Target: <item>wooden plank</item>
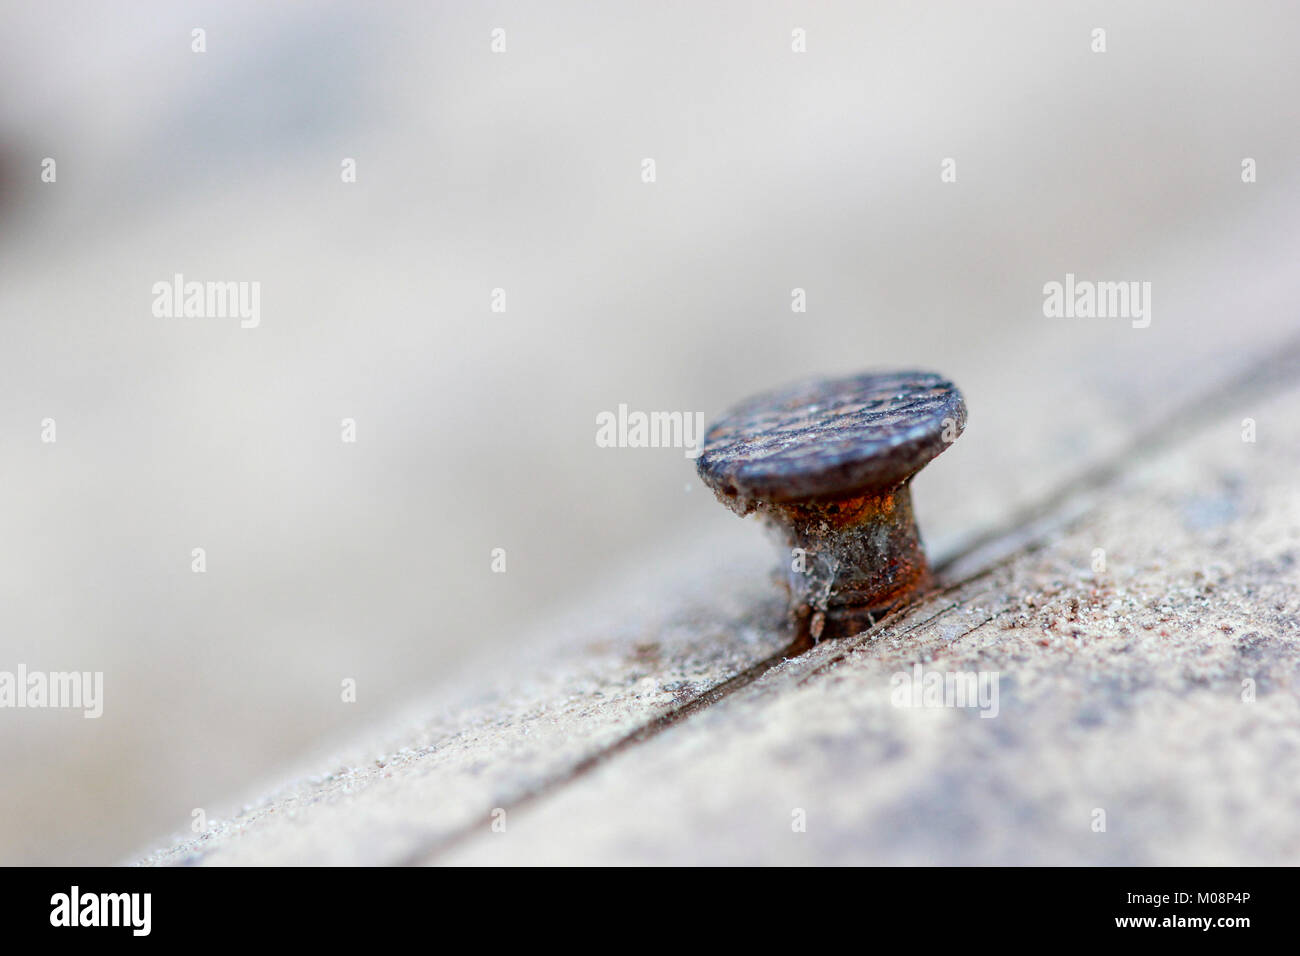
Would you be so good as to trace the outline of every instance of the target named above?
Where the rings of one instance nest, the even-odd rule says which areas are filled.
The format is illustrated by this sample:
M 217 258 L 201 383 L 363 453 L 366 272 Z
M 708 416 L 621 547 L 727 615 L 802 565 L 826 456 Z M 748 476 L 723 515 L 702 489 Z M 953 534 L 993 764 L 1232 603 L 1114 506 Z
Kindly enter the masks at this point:
M 447 681 L 442 691 L 386 727 L 363 733 L 358 741 L 308 762 L 316 771 L 303 771 L 226 818 L 210 820 L 204 832 L 184 836 L 144 859 L 148 863 L 248 863 L 359 864 L 393 863 L 446 842 L 503 803 L 511 803 L 553 783 L 589 757 L 777 652 L 784 644 L 779 602 L 766 577 L 766 558 L 749 549 L 721 568 L 712 567 L 715 555 L 704 551 L 674 564 L 670 553 L 649 558 L 667 571 L 649 585 L 640 573 L 612 586 L 609 598 L 536 629 L 526 650 L 470 675 Z
M 732 537 L 647 561 L 664 572 L 652 592 L 641 575 L 610 591 L 603 610 L 556 623 L 535 654 L 482 676 L 479 690 L 417 710 L 407 727 L 333 762 L 340 771 L 280 788 L 239 817 L 151 856 L 149 862 L 283 862 L 797 860 L 1173 860 L 1178 845 L 1236 845 L 1247 857 L 1260 847 L 1227 824 L 1172 811 L 1214 766 L 1205 760 L 1162 762 L 1161 754 L 1188 755 L 1188 746 L 1222 749 L 1241 733 L 1266 738 L 1250 759 L 1274 761 L 1285 771 L 1295 701 L 1277 691 L 1294 660 L 1289 613 L 1293 603 L 1289 530 L 1261 552 L 1261 533 L 1293 518 L 1298 402 L 1291 393 L 1259 414 L 1260 443 L 1242 443 L 1235 420 L 1220 417 L 1195 440 L 1088 483 L 1003 538 L 1012 558 L 992 567 L 998 547 L 968 553 L 953 567 L 965 578 L 866 639 L 827 645 L 768 672 L 763 662 L 782 646 L 780 605 L 764 573 L 768 556 Z M 972 719 L 966 710 L 900 710 L 889 705 L 889 678 L 918 664 L 941 671 L 997 671 L 1002 676 L 997 719 Z M 1080 801 L 1119 819 L 1123 840 L 1092 841 L 1091 816 L 1075 834 Z M 1190 411 L 1169 433 L 1172 442 L 1217 404 L 1233 406 L 1253 394 L 1242 387 Z M 821 823 L 792 843 L 789 823 L 796 807 Z M 1248 795 L 1216 785 L 1201 790 L 1203 801 L 1247 799 Z M 1046 547 L 1033 536 L 1073 518 L 1077 524 Z M 1237 684 L 1255 678 L 1260 699 L 1245 708 Z M 1283 363 L 1251 381 L 1277 384 L 1294 369 Z M 1098 546 L 1108 554 L 1105 575 L 1090 571 Z M 1286 799 L 1261 816 L 1278 827 Z
M 914 612 L 844 646 L 821 645 L 632 753 L 619 756 L 512 821 L 506 833 L 486 833 L 437 859 L 449 863 L 884 863 L 1285 864 L 1300 860 L 1300 552 L 1300 390 L 1258 407 L 1259 442 L 1244 443 L 1235 417 L 1215 418 L 1202 433 L 1107 487 L 1096 508 L 1053 539 L 929 600 Z M 996 707 L 919 707 L 897 706 L 895 675 L 913 676 L 918 665 L 925 674 L 999 674 Z M 1098 548 L 1105 551 L 1105 571 L 1092 570 Z M 802 812 L 807 831 L 792 826 Z

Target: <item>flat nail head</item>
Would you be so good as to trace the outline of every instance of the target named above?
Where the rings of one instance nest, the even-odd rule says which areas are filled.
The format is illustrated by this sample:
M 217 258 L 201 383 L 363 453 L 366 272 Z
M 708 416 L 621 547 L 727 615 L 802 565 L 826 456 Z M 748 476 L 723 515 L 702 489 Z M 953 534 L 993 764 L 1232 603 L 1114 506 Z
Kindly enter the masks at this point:
M 697 463 L 698 474 L 724 504 L 741 515 L 755 512 L 781 531 L 792 553 L 788 575 L 791 616 L 801 635 L 816 639 L 858 633 L 892 608 L 901 605 L 929 583 L 929 572 L 912 511 L 909 484 L 916 472 L 948 447 L 965 428 L 966 408 L 960 392 L 950 381 L 929 372 L 869 372 L 845 378 L 813 380 L 751 398 L 734 408 L 707 431 Z

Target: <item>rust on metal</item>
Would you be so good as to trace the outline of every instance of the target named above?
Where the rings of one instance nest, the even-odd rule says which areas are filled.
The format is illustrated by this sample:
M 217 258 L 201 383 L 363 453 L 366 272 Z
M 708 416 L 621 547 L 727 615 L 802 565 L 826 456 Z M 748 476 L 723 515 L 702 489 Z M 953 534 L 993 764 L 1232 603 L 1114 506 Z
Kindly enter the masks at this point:
M 790 615 L 799 640 L 810 641 L 859 633 L 888 611 L 909 600 L 929 585 L 930 575 L 911 504 L 910 481 L 917 471 L 949 446 L 964 429 L 967 409 L 954 384 L 930 372 L 871 372 L 841 379 L 810 381 L 746 400 L 708 430 L 696 467 L 702 479 L 728 507 L 740 514 L 757 513 L 780 531 L 790 552 L 786 577 L 790 595 Z

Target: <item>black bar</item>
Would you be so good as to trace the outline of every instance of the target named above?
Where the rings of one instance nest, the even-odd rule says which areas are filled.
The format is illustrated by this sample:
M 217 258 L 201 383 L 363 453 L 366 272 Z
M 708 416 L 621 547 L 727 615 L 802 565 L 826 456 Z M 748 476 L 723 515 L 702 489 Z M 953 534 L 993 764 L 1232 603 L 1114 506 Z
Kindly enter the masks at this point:
M 866 944 L 886 930 L 923 931 L 916 944 L 955 940 L 992 942 L 1025 932 L 1063 941 L 1131 939 L 1145 943 L 1203 938 L 1225 945 L 1281 937 L 1295 926 L 1291 903 L 1295 872 L 1285 869 L 1162 868 L 878 869 L 819 874 L 754 870 L 595 873 L 576 869 L 544 876 L 513 871 L 410 869 L 102 869 L 47 868 L 9 871 L 13 887 L 0 904 L 0 921 L 7 943 L 38 936 L 50 939 L 75 934 L 86 943 L 110 937 L 208 943 L 262 940 L 337 946 L 342 941 L 372 942 L 393 932 L 411 933 L 440 948 L 469 930 L 494 943 L 513 930 L 556 939 L 576 933 L 585 945 L 620 946 L 617 935 L 599 943 L 588 934 L 594 925 L 612 920 L 638 941 L 681 940 L 687 924 L 703 921 L 725 937 L 757 931 L 768 921 L 833 933 L 836 921 Z M 52 926 L 52 920 L 66 922 L 75 885 L 83 914 L 119 912 L 119 926 Z M 149 894 L 148 935 L 143 934 L 143 896 L 133 898 L 131 910 L 118 895 L 104 908 L 102 894 Z M 498 917 L 482 919 L 481 907 Z

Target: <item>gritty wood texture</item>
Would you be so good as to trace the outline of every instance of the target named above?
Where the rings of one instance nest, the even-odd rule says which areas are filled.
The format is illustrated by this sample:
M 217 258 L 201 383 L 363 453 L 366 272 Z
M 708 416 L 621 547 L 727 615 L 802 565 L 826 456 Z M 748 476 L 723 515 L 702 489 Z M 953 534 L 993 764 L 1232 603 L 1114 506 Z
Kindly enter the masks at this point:
M 1194 440 L 1125 477 L 1064 533 L 939 594 L 859 639 L 817 646 L 629 756 L 617 758 L 520 819 L 508 834 L 487 834 L 434 861 L 453 863 L 642 862 L 968 864 L 1285 864 L 1300 859 L 1300 647 L 1297 635 L 1300 606 L 1300 393 L 1293 392 L 1262 410 L 1271 437 L 1263 447 L 1243 445 L 1236 422 L 1219 420 Z M 972 710 L 899 708 L 891 701 L 891 677 L 920 664 L 927 670 L 1000 673 L 999 711 L 991 720 Z M 1106 549 L 1106 571 L 1091 570 L 1097 547 Z M 806 832 L 791 832 L 794 811 L 806 813 Z M 1105 812 L 1105 831 L 1092 827 L 1098 810 Z
M 1295 378 L 1294 352 L 1278 347 L 1272 361 L 1232 384 L 1206 380 L 1201 392 L 1141 415 L 1097 417 L 1092 427 L 1106 439 L 1079 446 L 1067 465 L 1045 465 L 1059 489 L 1033 508 L 1017 493 L 989 509 L 943 527 L 944 586 L 923 602 L 849 641 L 829 642 L 783 663 L 782 598 L 770 581 L 771 555 L 741 536 L 706 538 L 646 559 L 644 571 L 606 589 L 601 606 L 539 628 L 535 655 L 489 664 L 382 733 L 315 765 L 332 771 L 273 788 L 241 813 L 146 857 L 149 863 L 1284 863 L 1300 858 L 1300 642 L 1296 628 L 1300 606 L 1300 393 L 1284 386 Z M 971 709 L 895 707 L 892 679 L 921 669 L 999 674 L 996 718 Z M 1022 418 L 1022 446 L 1046 448 L 1060 423 L 1030 407 Z M 992 472 L 978 470 L 968 498 L 995 501 Z M 959 471 L 947 471 L 926 493 L 963 494 Z M 1255 418 L 1259 441 L 1242 442 L 1241 417 Z
M 245 805 L 239 812 L 150 855 L 145 862 L 238 864 L 378 864 L 416 861 L 472 831 L 497 807 L 511 807 L 567 778 L 588 759 L 780 650 L 786 637 L 780 625 L 784 608 L 766 577 L 767 557 L 747 548 L 717 576 L 710 553 L 696 554 L 694 562 L 672 564 L 670 554 L 651 558 L 671 571 L 648 589 L 641 575 L 613 584 L 606 599 L 537 629 L 532 653 L 488 663 L 388 726 L 364 735 L 362 740 L 308 763 L 318 768 Z

